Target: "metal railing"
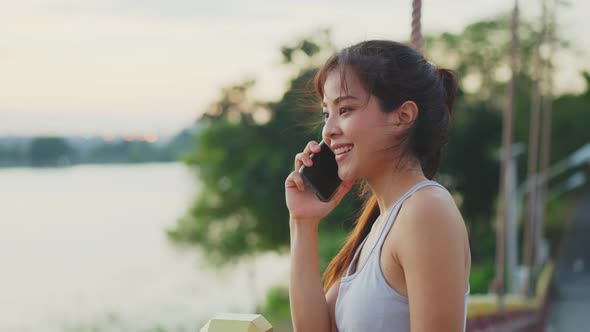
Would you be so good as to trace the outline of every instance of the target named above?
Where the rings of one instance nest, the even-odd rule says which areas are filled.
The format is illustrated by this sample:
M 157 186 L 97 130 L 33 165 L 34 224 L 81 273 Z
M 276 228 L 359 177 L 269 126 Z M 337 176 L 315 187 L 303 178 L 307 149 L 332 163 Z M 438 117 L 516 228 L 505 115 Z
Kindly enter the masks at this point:
M 553 261 L 547 261 L 537 282 L 535 296 L 531 297 L 526 297 L 519 295 L 505 295 L 504 302 L 504 312 L 498 312 L 498 303 L 499 299 L 496 294 L 476 295 L 469 296 L 466 328 L 467 332 L 501 331 L 510 332 L 524 332 L 543 331 L 547 319 L 550 301 L 548 292 L 554 269 Z M 273 331 L 271 324 L 260 314 L 221 314 L 208 321 L 199 332 L 268 332 Z

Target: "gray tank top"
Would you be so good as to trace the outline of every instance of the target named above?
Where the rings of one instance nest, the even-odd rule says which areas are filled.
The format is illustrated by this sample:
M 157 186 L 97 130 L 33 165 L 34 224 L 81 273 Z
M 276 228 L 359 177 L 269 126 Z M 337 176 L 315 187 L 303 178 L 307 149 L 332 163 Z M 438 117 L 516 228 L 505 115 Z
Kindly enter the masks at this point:
M 424 187 L 434 185 L 446 189 L 435 181 L 424 181 L 414 186 L 407 192 L 394 204 L 381 233 L 363 265 L 356 271 L 352 271 L 367 237 L 363 241 L 357 248 L 351 263 L 345 275 L 341 280 L 339 291 L 335 307 L 335 320 L 339 332 L 353 332 L 362 331 L 367 332 L 380 331 L 410 332 L 409 304 L 408 298 L 395 291 L 387 282 L 382 272 L 380 264 L 381 249 L 388 233 L 393 224 L 403 202 L 415 192 Z M 467 302 L 470 291 L 469 285 L 464 300 L 464 326 L 463 331 L 465 331 L 467 312 Z

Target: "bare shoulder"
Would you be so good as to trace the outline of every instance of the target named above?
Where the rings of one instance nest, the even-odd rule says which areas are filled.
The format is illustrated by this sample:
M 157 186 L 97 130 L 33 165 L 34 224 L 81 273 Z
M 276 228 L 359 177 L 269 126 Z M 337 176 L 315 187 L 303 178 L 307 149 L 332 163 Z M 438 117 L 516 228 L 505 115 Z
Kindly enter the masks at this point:
M 470 255 L 468 233 L 462 216 L 451 194 L 446 190 L 437 186 L 428 186 L 417 191 L 403 203 L 396 221 L 397 232 L 395 250 L 395 255 L 400 264 L 404 265 L 404 261 L 416 260 L 418 252 L 428 253 L 423 258 L 431 261 L 442 260 L 446 262 L 455 261 L 462 263 L 455 272 L 458 273 L 470 268 Z
M 395 252 L 396 258 L 402 267 L 406 283 L 408 296 L 410 300 L 411 331 L 461 331 L 464 323 L 464 304 L 469 276 L 470 262 L 469 245 L 466 228 L 462 217 L 451 195 L 445 190 L 439 187 L 426 187 L 416 192 L 404 202 L 395 223 L 397 235 L 397 240 Z
M 400 210 L 397 223 L 399 222 L 402 229 L 412 231 L 422 231 L 431 230 L 444 231 L 446 236 L 456 236 L 460 238 L 464 236 L 465 224 L 461 214 L 451 194 L 445 189 L 435 186 L 428 186 L 417 191 L 404 202 Z

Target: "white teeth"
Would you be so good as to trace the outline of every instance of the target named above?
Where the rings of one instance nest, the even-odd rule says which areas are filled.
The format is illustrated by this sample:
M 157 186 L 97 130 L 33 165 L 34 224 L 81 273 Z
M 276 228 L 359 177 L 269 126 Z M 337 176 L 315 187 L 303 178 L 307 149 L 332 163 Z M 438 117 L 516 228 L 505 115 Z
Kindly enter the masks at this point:
M 334 150 L 334 153 L 338 155 L 349 151 L 352 150 L 352 146 L 350 144 L 349 146 L 341 147 Z

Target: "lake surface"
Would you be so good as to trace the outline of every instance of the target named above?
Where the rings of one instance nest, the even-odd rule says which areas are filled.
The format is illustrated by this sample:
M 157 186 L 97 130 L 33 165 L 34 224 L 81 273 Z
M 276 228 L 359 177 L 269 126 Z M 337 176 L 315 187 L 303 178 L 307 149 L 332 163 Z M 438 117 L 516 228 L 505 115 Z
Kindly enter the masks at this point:
M 190 170 L 178 163 L 103 166 L 89 165 L 57 169 L 42 169 L 24 168 L 0 169 L 0 331 L 156 331 L 160 328 L 166 331 L 197 331 L 210 317 L 223 312 L 238 312 L 253 313 L 256 303 L 260 303 L 269 287 L 287 284 L 289 264 L 287 257 L 270 254 L 256 258 L 254 279 L 249 278 L 249 265 L 245 262 L 218 270 L 205 265 L 197 249 L 180 249 L 167 240 L 165 230 L 174 226 L 178 218 L 185 214 L 198 191 L 198 181 Z

